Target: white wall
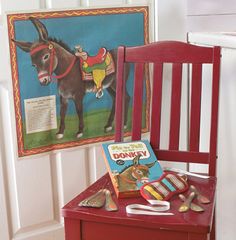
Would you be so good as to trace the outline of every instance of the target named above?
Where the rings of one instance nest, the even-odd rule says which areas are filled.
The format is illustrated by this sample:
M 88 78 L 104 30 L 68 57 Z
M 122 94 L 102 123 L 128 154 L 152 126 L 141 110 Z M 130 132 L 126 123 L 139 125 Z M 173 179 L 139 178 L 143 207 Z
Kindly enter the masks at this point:
M 236 99 L 235 97 L 236 85 L 236 73 L 235 69 L 236 63 L 236 35 L 232 36 L 219 34 L 198 34 L 194 33 L 191 38 L 191 42 L 205 45 L 218 45 L 223 46 L 222 52 L 221 71 L 220 103 L 219 120 L 218 154 L 218 170 L 217 174 L 218 178 L 217 205 L 217 240 L 230 240 L 235 238 L 236 234 L 235 224 L 234 220 L 236 212 L 235 207 L 236 197 L 236 193 L 234 190 L 234 183 L 236 180 L 236 163 L 235 148 L 234 144 L 236 140 L 236 130 L 234 120 L 236 116 L 234 111 Z M 218 0 L 214 1 L 208 0 L 200 0 L 196 1 L 192 0 L 188 0 L 187 13 L 187 31 L 194 32 L 236 32 L 236 0 Z
M 157 28 L 157 35 L 158 35 L 156 39 L 161 40 L 175 40 L 186 41 L 186 26 L 187 4 L 187 0 L 177 0 L 179 1 L 173 0 L 158 0 L 157 8 L 159 8 L 158 15 L 156 15 L 158 25 Z
M 236 31 L 236 1 L 234 0 L 197 0 L 199 1 L 191 0 L 187 0 L 187 30 L 190 31 L 207 32 L 207 31 L 211 32 L 226 31 Z
M 64 236 L 63 219 L 60 214 L 60 208 L 106 172 L 105 167 L 99 146 L 89 146 L 46 154 L 38 156 L 34 156 L 19 160 L 17 157 L 17 148 L 15 123 L 11 83 L 10 58 L 8 49 L 6 21 L 4 14 L 7 11 L 23 11 L 35 9 L 45 10 L 53 8 L 57 9 L 62 8 L 82 7 L 111 6 L 125 4 L 143 4 L 150 3 L 152 16 L 152 9 L 154 13 L 154 1 L 142 0 L 116 0 L 112 1 L 104 0 L 97 1 L 93 0 L 23 0 L 0 0 L 0 53 L 0 119 L 0 186 L 0 240 L 6 240 L 10 239 L 19 240 L 63 240 Z M 152 20 L 151 28 L 154 26 Z
M 63 240 L 63 220 L 60 216 L 60 208 L 80 192 L 106 172 L 102 157 L 99 148 L 95 146 L 74 149 L 18 160 L 16 156 L 16 138 L 13 106 L 11 88 L 11 82 L 7 36 L 4 17 L 0 16 L 0 106 L 0 129 L 1 133 L 0 140 L 0 240 L 6 240 L 10 239 L 21 240 Z M 235 0 L 222 1 L 202 0 L 197 1 L 191 0 L 112 0 L 33 0 L 0 0 L 1 12 L 23 10 L 78 7 L 83 6 L 87 7 L 120 5 L 125 4 L 140 4 L 149 2 L 155 15 L 155 32 L 154 30 L 155 40 L 186 40 L 186 31 L 231 31 L 236 30 L 236 4 Z M 217 226 L 218 240 L 229 240 L 234 239 L 233 229 L 228 228 L 229 223 L 234 217 L 228 218 L 222 208 L 220 219 Z M 226 179 L 220 186 L 222 191 L 224 185 L 230 181 Z M 227 238 L 223 237 L 227 230 Z M 232 193 L 233 199 L 236 196 Z

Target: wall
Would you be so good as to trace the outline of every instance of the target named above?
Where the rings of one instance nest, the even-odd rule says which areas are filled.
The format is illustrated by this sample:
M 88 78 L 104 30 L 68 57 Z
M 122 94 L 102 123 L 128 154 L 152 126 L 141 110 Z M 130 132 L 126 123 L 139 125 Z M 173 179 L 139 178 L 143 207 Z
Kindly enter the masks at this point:
M 217 222 L 217 240 L 229 240 L 234 239 L 236 234 L 235 223 L 233 220 L 235 217 L 236 211 L 234 206 L 236 201 L 236 192 L 231 190 L 235 188 L 234 187 L 236 167 L 235 146 L 234 146 L 236 130 L 234 120 L 236 116 L 234 110 L 235 104 L 235 93 L 236 87 L 235 83 L 236 45 L 235 33 L 234 36 L 218 34 L 192 34 L 191 41 L 199 44 L 216 45 L 223 46 L 222 52 L 221 73 L 220 101 L 219 124 L 218 153 L 218 171 L 217 212 L 216 210 Z M 236 32 L 236 2 L 233 0 L 218 0 L 214 1 L 208 0 L 198 0 L 200 1 L 189 0 L 187 8 L 187 31 L 193 32 Z
M 236 1 L 232 0 L 226 0 L 228 1 L 220 0 L 214 0 L 216 1 L 208 0 L 201 0 L 197 1 L 191 0 L 187 0 L 187 31 L 202 32 L 202 31 L 207 32 L 207 31 L 211 32 L 215 32 L 224 31 L 224 32 L 231 31 L 236 31 Z
M 0 0 L 0 6 L 1 10 L 0 23 L 0 104 L 0 208 L 0 240 L 6 240 L 10 239 L 21 240 L 63 240 L 63 220 L 60 216 L 60 208 L 90 184 L 103 175 L 106 170 L 98 146 L 90 146 L 54 153 L 18 160 L 16 156 L 16 144 L 14 114 L 11 89 L 11 81 L 6 26 L 4 15 L 4 11 L 17 11 L 22 10 L 81 7 L 92 7 L 100 5 L 110 6 L 114 5 L 151 2 L 154 13 L 154 20 L 155 24 L 154 39 L 158 40 L 171 39 L 185 40 L 187 31 L 236 31 L 236 2 L 232 0 L 201 0 L 197 1 L 191 0 L 161 0 L 157 1 L 133 0 L 115 0 L 111 1 L 105 0 L 33 0 Z M 233 218 L 233 211 L 223 206 L 236 197 L 235 193 L 227 191 L 228 195 L 224 195 L 224 188 L 232 187 L 232 180 L 225 176 L 220 182 L 219 189 L 225 198 L 220 198 L 221 205 L 218 205 L 218 215 L 217 226 L 218 240 L 229 240 L 234 239 L 235 233 Z M 234 146 L 224 144 L 224 151 L 230 159 Z M 228 169 L 233 177 L 233 169 Z M 232 71 L 233 65 L 228 65 Z M 230 110 L 233 111 L 231 104 Z
M 175 40 L 186 41 L 186 26 L 187 4 L 187 0 L 170 0 L 166 1 L 162 0 L 159 0 L 157 6 L 159 10 L 157 16 L 156 14 L 157 22 L 157 38 L 155 39 L 162 40 Z
M 65 204 L 106 172 L 99 146 L 90 146 L 62 151 L 55 152 L 38 156 L 34 156 L 19 160 L 17 156 L 16 131 L 12 95 L 10 65 L 10 58 L 8 49 L 6 21 L 4 14 L 7 11 L 16 11 L 37 9 L 44 10 L 53 8 L 57 9 L 62 8 L 105 6 L 138 4 L 144 4 L 149 1 L 132 1 L 118 0 L 114 1 L 76 0 L 37 0 L 33 1 L 29 0 L 1 0 L 0 4 L 1 8 L 0 27 L 0 50 L 1 54 L 0 61 L 0 132 L 1 130 L 0 140 L 0 240 L 6 240 L 10 239 L 19 240 L 60 240 L 64 239 L 64 235 L 63 220 L 60 215 L 60 210 Z M 154 6 L 151 2 L 152 9 L 154 10 Z

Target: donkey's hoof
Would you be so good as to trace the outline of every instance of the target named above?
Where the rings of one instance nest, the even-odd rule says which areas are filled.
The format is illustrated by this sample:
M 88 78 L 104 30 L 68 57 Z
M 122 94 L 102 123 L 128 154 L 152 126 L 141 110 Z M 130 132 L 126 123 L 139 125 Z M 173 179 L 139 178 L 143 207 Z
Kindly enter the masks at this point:
M 109 132 L 112 131 L 112 126 L 107 126 L 109 127 L 105 127 L 105 132 Z
M 59 134 L 56 134 L 56 138 L 58 139 L 62 139 L 64 136 L 65 135 L 61 133 L 57 133 Z
M 96 98 L 100 99 L 103 95 L 104 95 L 102 90 L 99 90 L 96 94 Z
M 80 138 L 84 135 L 82 134 L 84 133 L 81 132 L 77 133 L 76 137 L 79 138 Z

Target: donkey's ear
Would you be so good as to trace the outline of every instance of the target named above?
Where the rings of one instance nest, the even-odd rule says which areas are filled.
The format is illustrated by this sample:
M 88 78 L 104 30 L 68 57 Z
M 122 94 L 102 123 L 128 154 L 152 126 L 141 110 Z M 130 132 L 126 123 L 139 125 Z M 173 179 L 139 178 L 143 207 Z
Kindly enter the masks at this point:
M 26 52 L 30 52 L 31 48 L 33 44 L 34 43 L 28 42 L 18 41 L 14 39 L 11 39 L 14 43 L 24 51 Z
M 149 168 L 150 168 L 154 166 L 156 162 L 155 160 L 154 162 L 148 164 L 144 164 Z
M 47 41 L 48 39 L 48 33 L 46 28 L 44 24 L 39 21 L 38 19 L 31 17 L 29 17 L 30 20 L 34 25 L 38 32 L 39 36 L 39 40 L 43 41 Z
M 133 165 L 139 165 L 139 160 L 141 156 L 142 155 L 137 155 L 133 160 Z

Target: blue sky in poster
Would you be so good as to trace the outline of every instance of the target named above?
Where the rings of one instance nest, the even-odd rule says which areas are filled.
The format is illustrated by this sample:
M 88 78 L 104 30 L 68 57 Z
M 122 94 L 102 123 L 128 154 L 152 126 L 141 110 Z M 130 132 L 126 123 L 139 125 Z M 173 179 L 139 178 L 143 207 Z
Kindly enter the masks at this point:
M 126 14 L 88 16 L 57 18 L 39 19 L 46 27 L 50 37 L 54 37 L 62 40 L 72 49 L 79 44 L 91 55 L 96 54 L 99 48 L 103 46 L 109 49 L 117 48 L 117 46 L 122 45 L 130 46 L 141 45 L 144 43 L 144 34 L 143 13 L 128 13 Z M 38 83 L 36 70 L 31 65 L 30 55 L 17 48 L 17 56 L 21 99 L 22 113 L 24 118 L 24 99 L 32 98 L 57 94 L 57 108 L 59 108 L 59 102 L 56 83 L 52 83 L 48 86 L 42 86 Z M 37 31 L 31 22 L 27 20 L 28 21 L 15 21 L 15 39 L 22 41 L 32 42 L 38 39 Z M 105 94 L 103 98 L 97 100 L 94 93 L 87 93 L 84 100 L 85 111 L 90 111 L 99 108 L 111 108 L 111 101 L 110 97 L 106 91 L 104 91 Z M 75 114 L 74 104 L 71 102 L 68 109 L 68 114 Z M 128 89 L 132 89 L 132 81 L 128 80 Z M 59 113 L 59 109 L 57 109 L 57 113 Z

